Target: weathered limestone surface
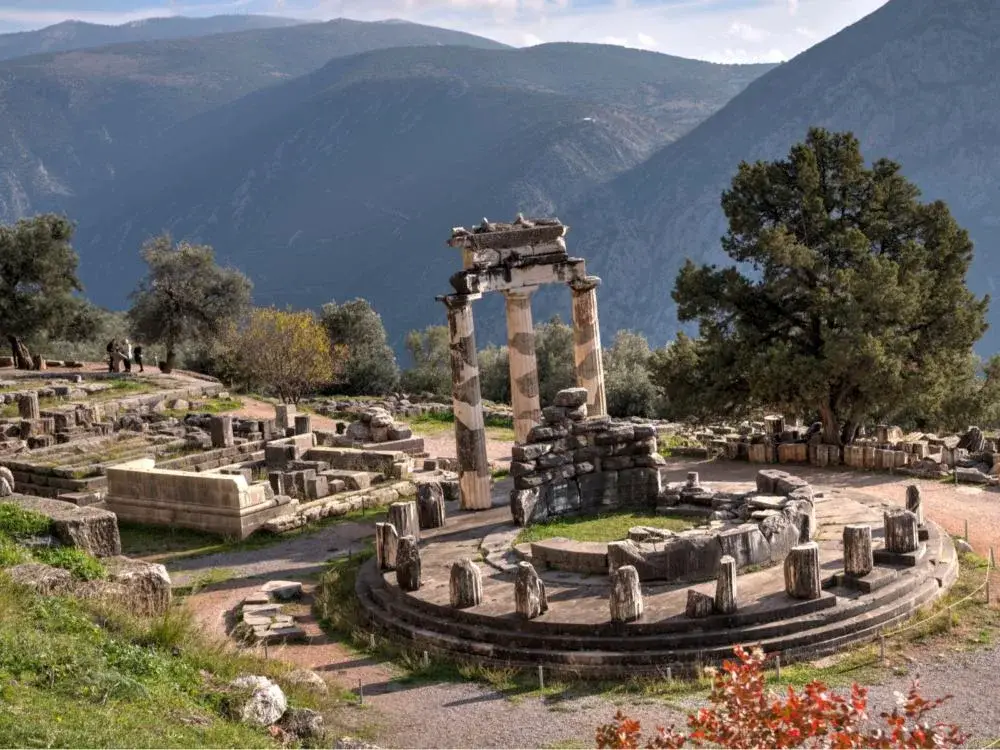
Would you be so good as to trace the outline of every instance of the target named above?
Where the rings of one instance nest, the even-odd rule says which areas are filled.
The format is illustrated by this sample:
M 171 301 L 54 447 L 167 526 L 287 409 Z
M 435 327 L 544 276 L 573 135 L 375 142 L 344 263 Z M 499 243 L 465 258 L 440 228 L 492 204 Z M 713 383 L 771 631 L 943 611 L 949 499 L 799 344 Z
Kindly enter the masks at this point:
M 884 512 L 884 526 L 885 548 L 889 553 L 909 553 L 917 550 L 919 543 L 917 516 L 911 511 L 899 509 L 891 509 Z
M 444 492 L 439 482 L 430 481 L 417 483 L 417 500 L 419 523 L 419 529 L 430 529 L 443 527 L 445 523 L 445 507 Z
M 471 303 L 474 297 L 467 295 L 454 295 L 442 298 L 447 307 L 450 341 L 453 387 L 453 410 L 455 415 L 456 445 L 459 466 L 460 506 L 468 510 L 487 509 L 491 507 L 490 476 L 486 450 L 486 440 L 480 388 L 478 363 Z
M 715 605 L 713 597 L 697 591 L 693 589 L 689 589 L 687 593 L 687 600 L 685 612 L 686 616 L 690 618 L 700 618 L 709 616 L 713 614 Z
M 283 433 L 294 426 L 294 421 L 297 409 L 294 405 L 286 404 L 279 404 L 275 406 L 275 419 L 278 430 Z
M 738 605 L 736 578 L 737 574 L 736 561 L 732 556 L 727 555 L 722 557 L 720 561 L 714 605 L 716 611 L 722 614 L 731 614 L 737 611 Z
M 394 570 L 398 551 L 399 535 L 394 525 L 390 522 L 376 522 L 375 527 L 376 545 L 376 557 L 379 570 L 388 571 Z
M 20 418 L 27 420 L 36 420 L 41 417 L 38 393 L 33 391 L 21 395 L 18 401 L 18 407 Z
M 610 597 L 610 604 L 611 620 L 617 622 L 627 622 L 635 620 L 642 616 L 643 610 L 643 602 L 638 572 L 631 566 L 623 566 L 612 572 L 612 585 Z
M 12 503 L 26 510 L 34 511 L 50 518 L 52 522 L 51 532 L 63 545 L 77 547 L 97 557 L 113 557 L 121 554 L 121 545 L 116 516 L 109 511 L 52 499 L 15 494 L 3 498 L 3 503 Z
M 548 606 L 544 583 L 530 563 L 523 561 L 518 564 L 515 580 L 514 590 L 515 596 L 515 609 L 519 614 L 528 619 L 534 619 L 547 611 Z
M 419 541 L 420 535 L 420 528 L 417 504 L 414 500 L 394 503 L 389 506 L 388 519 L 396 529 L 400 537 L 412 536 Z
M 819 560 L 819 549 L 817 543 L 811 542 L 792 547 L 784 563 L 784 572 L 786 592 L 794 598 L 803 599 L 818 599 L 821 595 L 821 584 Z
M 228 415 L 219 415 L 211 417 L 210 424 L 210 431 L 213 448 L 223 448 L 232 447 L 234 444 L 232 417 Z
M 582 280 L 571 282 L 570 287 L 572 291 L 572 316 L 574 328 L 574 356 L 578 385 L 588 391 L 587 413 L 592 416 L 601 416 L 607 414 L 605 387 L 596 293 L 596 289 L 601 280 L 596 277 L 588 277 Z
M 13 494 L 15 489 L 15 482 L 12 472 L 6 467 L 0 465 L 0 497 L 5 497 Z
M 451 566 L 449 586 L 451 606 L 459 609 L 473 607 L 481 604 L 483 595 L 482 588 L 482 573 L 478 566 L 470 559 L 466 559 L 455 563 Z
M 312 433 L 311 415 L 307 414 L 297 414 L 294 418 L 294 430 L 296 435 L 304 435 Z
M 856 577 L 862 577 L 870 573 L 874 566 L 872 543 L 872 534 L 870 525 L 850 524 L 844 527 L 843 534 L 844 556 L 844 567 L 846 575 Z
M 906 510 L 914 513 L 917 518 L 918 527 L 924 525 L 924 517 L 922 503 L 921 491 L 919 485 L 908 485 L 906 495 Z
M 540 422 L 541 414 L 534 328 L 532 319 L 530 291 L 510 291 L 505 293 L 510 377 L 515 439 L 515 443 L 523 445 L 530 430 Z
M 401 590 L 409 592 L 417 591 L 421 584 L 421 563 L 419 550 L 416 539 L 412 536 L 400 536 L 395 567 L 397 583 Z

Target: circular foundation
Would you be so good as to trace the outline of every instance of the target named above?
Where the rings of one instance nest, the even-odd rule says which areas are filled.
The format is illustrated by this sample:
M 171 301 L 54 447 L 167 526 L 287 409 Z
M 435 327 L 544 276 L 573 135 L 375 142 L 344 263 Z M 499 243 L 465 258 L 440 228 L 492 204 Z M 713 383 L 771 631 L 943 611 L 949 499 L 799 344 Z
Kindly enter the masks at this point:
M 689 589 L 713 596 L 716 582 L 689 583 L 643 582 L 644 613 L 639 620 L 625 624 L 610 621 L 608 576 L 554 570 L 534 563 L 545 584 L 549 607 L 542 616 L 528 621 L 514 611 L 513 569 L 519 558 L 509 545 L 521 530 L 511 525 L 506 507 L 478 513 L 455 514 L 443 529 L 422 533 L 422 587 L 412 594 L 399 590 L 393 573 L 380 573 L 374 560 L 364 563 L 355 586 L 362 610 L 372 627 L 409 647 L 480 664 L 522 667 L 538 665 L 582 679 L 646 675 L 682 674 L 730 657 L 734 645 L 760 644 L 767 653 L 780 653 L 784 663 L 831 653 L 851 644 L 868 641 L 943 594 L 958 576 L 958 559 L 950 537 L 929 521 L 920 549 L 907 564 L 879 564 L 863 584 L 844 585 L 842 537 L 845 524 L 870 524 L 876 551 L 883 546 L 883 507 L 844 492 L 817 487 L 813 489 L 816 526 L 812 539 L 818 543 L 823 589 L 819 599 L 799 600 L 786 595 L 782 565 L 744 573 L 737 578 L 738 610 L 733 614 L 690 619 L 685 613 Z M 476 561 L 483 573 L 483 604 L 461 611 L 449 606 L 449 580 L 452 563 L 468 558 Z

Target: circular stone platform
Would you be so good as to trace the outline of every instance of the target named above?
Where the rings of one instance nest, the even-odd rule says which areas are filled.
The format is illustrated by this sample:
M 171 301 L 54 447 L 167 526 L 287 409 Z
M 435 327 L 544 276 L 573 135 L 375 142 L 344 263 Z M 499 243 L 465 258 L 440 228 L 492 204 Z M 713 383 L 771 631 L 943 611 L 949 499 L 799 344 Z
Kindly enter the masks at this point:
M 843 527 L 847 524 L 870 524 L 876 553 L 883 545 L 883 507 L 845 491 L 813 486 L 816 528 L 812 536 L 819 546 L 823 591 L 819 599 L 797 600 L 787 596 L 781 564 L 737 576 L 739 610 L 733 614 L 692 619 L 684 615 L 689 588 L 713 596 L 715 581 L 693 584 L 643 581 L 644 614 L 639 620 L 625 624 L 610 622 L 608 576 L 550 570 L 536 560 L 536 569 L 545 583 L 549 610 L 534 620 L 525 620 L 514 611 L 513 566 L 519 558 L 510 545 L 521 529 L 512 525 L 507 506 L 478 513 L 456 513 L 442 529 L 421 532 L 422 587 L 410 594 L 397 587 L 394 573 L 380 573 L 374 559 L 364 563 L 355 585 L 361 608 L 370 625 L 409 647 L 481 664 L 525 667 L 541 664 L 554 671 L 581 678 L 619 677 L 640 674 L 665 676 L 668 666 L 676 676 L 730 657 L 735 644 L 760 644 L 767 653 L 780 653 L 784 663 L 828 654 L 848 645 L 869 640 L 943 594 L 958 576 L 958 559 L 950 537 L 930 521 L 926 525 L 926 551 L 913 566 L 876 564 L 877 585 L 868 593 L 841 585 Z M 474 559 L 483 573 L 483 604 L 460 611 L 449 604 L 450 567 L 462 559 Z

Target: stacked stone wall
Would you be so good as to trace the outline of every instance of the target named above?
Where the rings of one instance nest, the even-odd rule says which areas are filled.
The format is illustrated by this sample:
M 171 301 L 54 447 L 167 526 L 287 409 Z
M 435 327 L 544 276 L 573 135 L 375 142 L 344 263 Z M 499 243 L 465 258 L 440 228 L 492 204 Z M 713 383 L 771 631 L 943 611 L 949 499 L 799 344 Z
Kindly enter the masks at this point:
M 665 462 L 657 453 L 656 431 L 653 426 L 616 420 L 605 416 L 588 418 L 586 412 L 587 389 L 575 388 L 557 393 L 554 405 L 543 409 L 543 423 L 530 431 L 525 444 L 513 448 L 511 470 L 515 482 L 511 496 L 511 509 L 515 523 L 525 526 L 554 517 L 579 514 L 592 514 L 614 508 L 655 508 L 661 487 L 658 467 Z

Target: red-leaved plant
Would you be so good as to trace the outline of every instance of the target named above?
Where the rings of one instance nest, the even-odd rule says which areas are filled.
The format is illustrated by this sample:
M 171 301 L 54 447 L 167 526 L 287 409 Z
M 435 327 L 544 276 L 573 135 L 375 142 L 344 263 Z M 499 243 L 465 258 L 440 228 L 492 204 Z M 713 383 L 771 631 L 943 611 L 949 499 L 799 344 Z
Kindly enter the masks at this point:
M 952 696 L 930 701 L 920 695 L 918 682 L 914 682 L 907 697 L 899 696 L 899 704 L 890 712 L 881 712 L 883 728 L 873 728 L 867 710 L 867 688 L 854 684 L 849 699 L 836 694 L 819 681 L 809 682 L 800 694 L 790 687 L 786 698 L 765 689 L 764 654 L 758 647 L 749 651 L 737 646 L 734 651 L 738 661 L 726 660 L 721 670 L 713 670 L 713 687 L 709 697 L 710 706 L 688 716 L 689 733 L 684 734 L 671 727 L 658 727 L 656 735 L 647 741 L 646 748 L 680 748 L 687 744 L 695 747 L 760 748 L 822 747 L 839 748 L 952 748 L 961 746 L 968 737 L 954 725 L 939 723 L 931 724 L 925 716 Z M 598 748 L 640 748 L 642 741 L 640 723 L 619 710 L 614 722 L 597 728 L 596 740 Z

